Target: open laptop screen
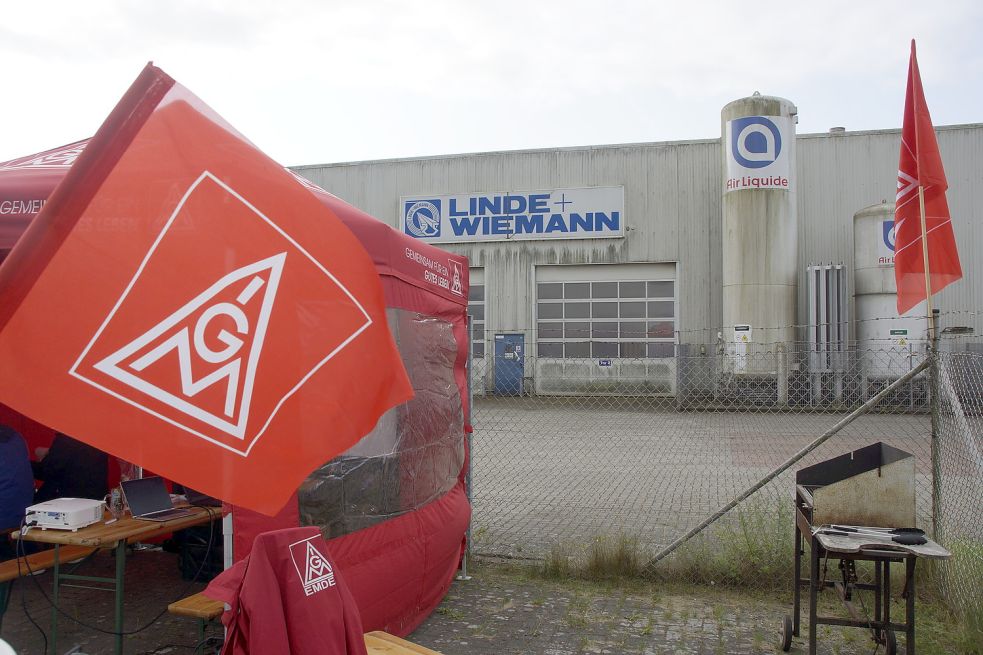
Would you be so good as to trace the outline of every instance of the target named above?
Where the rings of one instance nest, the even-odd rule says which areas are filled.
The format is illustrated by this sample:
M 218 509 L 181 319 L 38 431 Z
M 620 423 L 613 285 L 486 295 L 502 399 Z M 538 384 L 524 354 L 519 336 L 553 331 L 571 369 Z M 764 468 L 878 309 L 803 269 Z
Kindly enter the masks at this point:
M 163 478 L 155 476 L 141 479 L 123 481 L 121 484 L 124 496 L 133 517 L 137 517 L 156 512 L 173 508 L 170 496 L 166 488 Z

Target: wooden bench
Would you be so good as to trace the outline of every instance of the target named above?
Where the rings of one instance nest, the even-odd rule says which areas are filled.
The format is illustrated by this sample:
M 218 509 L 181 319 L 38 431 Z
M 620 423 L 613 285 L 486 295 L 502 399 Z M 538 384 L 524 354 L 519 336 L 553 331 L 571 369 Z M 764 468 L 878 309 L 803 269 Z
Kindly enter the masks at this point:
M 201 593 L 197 593 L 169 604 L 167 609 L 169 613 L 180 616 L 197 619 L 198 623 L 198 643 L 202 642 L 205 637 L 205 629 L 208 622 L 217 619 L 224 611 L 225 603 L 210 598 Z
M 49 549 L 0 563 L 0 582 L 6 582 L 27 575 L 31 572 L 37 572 L 52 567 L 55 561 L 56 549 Z M 61 546 L 58 550 L 59 565 L 86 557 L 94 552 L 96 548 L 81 546 Z
M 224 612 L 224 603 L 209 598 L 202 593 L 198 593 L 175 602 L 168 605 L 168 611 L 173 614 L 199 620 L 199 642 L 203 640 L 206 623 L 217 618 Z M 367 650 L 370 655 L 441 655 L 437 652 L 381 631 L 374 631 L 365 634 L 365 641 Z
M 374 631 L 365 634 L 366 649 L 370 655 L 441 655 L 438 652 L 413 643 L 382 631 Z
M 190 618 L 201 619 L 206 621 L 218 618 L 224 610 L 224 602 L 213 600 L 202 593 L 198 593 L 174 602 L 168 605 L 168 612 L 176 615 Z
M 13 581 L 20 577 L 52 567 L 55 561 L 56 549 L 48 549 L 5 561 L 0 563 L 0 625 L 8 604 Z M 80 546 L 62 546 L 58 550 L 59 565 L 89 556 L 96 548 Z M 6 538 L 5 534 L 2 538 Z

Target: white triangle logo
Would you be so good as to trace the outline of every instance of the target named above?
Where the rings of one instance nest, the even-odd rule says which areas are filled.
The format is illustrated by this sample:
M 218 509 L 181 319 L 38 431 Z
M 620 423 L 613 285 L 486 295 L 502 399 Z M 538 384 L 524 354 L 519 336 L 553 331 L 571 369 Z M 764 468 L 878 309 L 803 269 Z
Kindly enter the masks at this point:
M 320 553 L 309 540 L 307 546 L 304 584 L 310 584 L 318 581 L 332 574 L 332 569 L 326 558 Z
M 896 201 L 900 201 L 905 196 L 917 189 L 918 185 L 918 180 L 903 171 L 899 170 L 898 175 Z
M 94 368 L 178 410 L 239 439 L 244 440 L 256 371 L 287 253 L 283 252 L 228 273 L 157 325 L 96 364 Z M 176 360 L 180 376 L 180 389 L 166 389 L 148 380 L 145 372 L 160 361 L 172 363 Z M 219 412 L 195 403 L 199 393 L 225 383 L 224 405 Z M 223 344 L 217 351 L 206 341 L 206 333 L 216 319 L 235 330 L 219 329 L 214 340 Z M 261 302 L 249 304 L 262 290 Z M 229 287 L 240 289 L 233 297 L 229 295 Z M 194 369 L 209 371 L 196 378 Z M 244 308 L 248 303 L 254 310 L 247 312 Z

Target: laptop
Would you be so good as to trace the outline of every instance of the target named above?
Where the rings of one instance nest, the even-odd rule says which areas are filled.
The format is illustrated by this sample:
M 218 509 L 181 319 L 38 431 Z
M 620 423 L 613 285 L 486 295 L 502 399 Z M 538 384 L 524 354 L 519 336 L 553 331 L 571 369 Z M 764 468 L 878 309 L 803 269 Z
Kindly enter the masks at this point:
M 162 477 L 149 477 L 121 482 L 122 492 L 133 518 L 138 519 L 156 521 L 164 521 L 192 515 L 193 511 L 186 508 L 174 508 L 173 504 Z

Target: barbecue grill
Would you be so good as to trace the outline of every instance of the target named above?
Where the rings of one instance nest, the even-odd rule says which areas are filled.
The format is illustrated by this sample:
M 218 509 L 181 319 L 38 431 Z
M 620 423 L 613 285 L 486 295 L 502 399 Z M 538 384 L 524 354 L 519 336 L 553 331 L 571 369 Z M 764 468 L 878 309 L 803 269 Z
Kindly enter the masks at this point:
M 793 608 L 792 615 L 784 616 L 781 628 L 781 644 L 783 652 L 790 649 L 793 636 L 800 635 L 801 588 L 809 588 L 809 655 L 815 655 L 817 646 L 817 626 L 822 624 L 869 629 L 874 642 L 885 646 L 887 655 L 897 653 L 896 632 L 904 632 L 906 653 L 915 654 L 915 565 L 919 557 L 942 559 L 950 557 L 951 553 L 925 536 L 915 526 L 914 459 L 911 454 L 882 443 L 876 443 L 800 470 L 796 473 Z M 906 602 L 904 623 L 892 622 L 890 612 L 891 585 L 890 568 L 892 563 L 905 564 L 905 581 L 902 596 Z M 851 618 L 819 616 L 817 612 L 818 594 L 828 588 L 834 588 Z M 872 561 L 874 568 L 874 583 L 860 583 L 856 573 L 856 561 Z M 857 592 L 871 592 L 873 599 L 873 616 L 866 616 L 866 608 Z M 839 580 L 827 580 L 829 559 L 838 560 Z M 802 557 L 807 551 L 810 559 L 809 578 L 801 578 Z M 855 594 L 861 601 L 861 608 L 854 603 Z

